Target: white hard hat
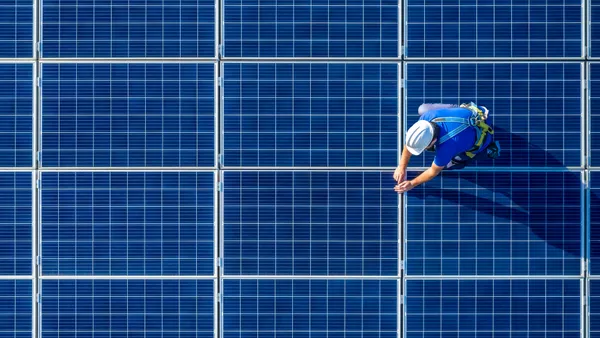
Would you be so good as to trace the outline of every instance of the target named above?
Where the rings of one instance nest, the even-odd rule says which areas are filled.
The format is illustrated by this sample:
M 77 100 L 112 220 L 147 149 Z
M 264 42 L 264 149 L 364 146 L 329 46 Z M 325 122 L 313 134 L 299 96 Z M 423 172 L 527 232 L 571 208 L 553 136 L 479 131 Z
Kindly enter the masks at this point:
M 407 131 L 406 138 L 406 146 L 409 152 L 414 155 L 420 155 L 429 145 L 433 139 L 434 135 L 434 129 L 431 123 L 427 121 L 423 120 L 419 120 Z

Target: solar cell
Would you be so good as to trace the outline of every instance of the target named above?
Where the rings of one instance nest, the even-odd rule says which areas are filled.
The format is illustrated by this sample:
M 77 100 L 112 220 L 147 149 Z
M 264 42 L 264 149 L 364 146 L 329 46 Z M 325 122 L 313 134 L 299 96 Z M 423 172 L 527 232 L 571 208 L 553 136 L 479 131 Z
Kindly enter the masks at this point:
M 588 201 L 589 223 L 589 254 L 588 267 L 590 275 L 600 275 L 600 214 L 597 209 L 600 208 L 600 183 L 600 172 L 591 171 L 589 174 L 589 197 Z
M 215 91 L 214 64 L 175 64 L 43 64 L 42 72 L 42 166 L 49 167 L 213 167 L 215 163 Z
M 588 29 L 588 42 L 589 40 L 588 49 L 589 57 L 599 57 L 600 55 L 600 2 L 593 0 L 589 0 L 589 7 L 587 8 L 588 14 L 588 20 L 589 24 Z
M 397 338 L 397 282 L 392 280 L 234 280 L 225 279 L 223 283 L 223 338 L 233 338 L 243 336 L 263 337 L 284 335 L 295 338 L 311 336 L 320 337 L 374 337 Z
M 581 213 L 582 203 L 581 174 L 574 172 L 449 172 L 411 191 L 407 194 L 406 211 L 406 275 L 495 275 L 499 276 L 536 275 L 554 276 L 559 275 L 581 276 L 582 224 Z
M 44 280 L 41 284 L 41 338 L 87 337 L 91 335 L 104 337 L 115 336 L 132 338 L 142 336 L 157 337 L 214 338 L 214 280 L 99 280 Z
M 589 306 L 587 307 L 589 312 L 589 321 L 589 333 L 588 337 L 594 338 L 600 337 L 600 280 L 595 279 L 591 279 L 589 282 L 589 287 L 588 291 L 589 295 Z
M 312 0 L 288 1 L 224 0 L 223 5 L 224 56 L 229 57 L 352 57 L 356 58 L 369 57 L 398 57 L 398 24 L 398 0 Z
M 513 336 L 524 337 L 552 337 L 575 338 L 581 336 L 581 281 L 577 279 L 567 280 L 550 279 L 520 280 L 501 279 L 497 280 L 406 280 L 406 320 L 405 333 L 407 338 L 440 336 L 447 337 L 488 337 L 492 336 L 509 337 Z
M 29 58 L 33 56 L 33 30 L 34 26 L 33 19 L 33 1 L 9 0 L 0 0 L 0 58 Z
M 224 128 L 224 165 L 232 167 L 298 166 L 305 167 L 393 167 L 397 165 L 398 127 L 398 64 L 261 63 L 224 63 Z
M 41 240 L 42 274 L 47 275 L 116 275 L 120 276 L 139 275 L 165 276 L 180 275 L 214 275 L 214 173 L 207 172 L 43 172 L 41 186 Z
M 600 103 L 600 64 L 596 63 L 589 63 L 589 77 L 588 75 L 589 87 L 588 121 L 589 135 L 589 165 L 595 167 L 600 167 L 600 132 L 598 131 L 600 127 L 600 108 L 598 107 Z
M 212 0 L 190 0 L 172 1 L 150 0 L 107 1 L 71 0 L 44 0 L 42 4 L 41 36 L 43 57 L 50 58 L 83 58 L 99 58 L 128 57 L 135 58 L 158 57 L 215 57 L 215 10 L 216 2 Z
M 391 173 L 364 172 L 238 172 L 225 171 L 223 178 L 224 187 L 223 198 L 224 275 L 316 275 L 355 276 L 360 275 L 393 276 L 398 274 L 398 198 L 393 189 L 394 183 Z
M 408 0 L 406 4 L 406 56 L 418 58 L 476 58 L 507 57 L 522 58 L 540 58 L 581 57 L 583 37 L 582 0 L 569 0 L 563 1 L 549 0 L 529 1 L 525 0 L 507 1 L 487 1 L 455 0 L 450 2 L 442 1 Z
M 417 111 L 420 104 L 439 102 L 457 104 L 473 101 L 490 109 L 489 123 L 493 125 L 495 132 L 494 138 L 501 143 L 502 155 L 494 161 L 483 161 L 476 166 L 495 167 L 545 167 L 552 168 L 569 166 L 581 168 L 582 162 L 582 63 L 407 63 L 406 68 L 406 130 L 419 118 Z M 433 160 L 431 153 L 411 160 L 411 166 L 430 166 Z
M 0 315 L 0 336 L 8 338 L 32 338 L 32 280 L 0 280 Z
M 32 275 L 32 203 L 33 199 L 32 184 L 32 174 L 29 172 L 0 172 L 0 275 Z
M 32 64 L 16 64 L 0 63 L 0 167 L 31 167 L 32 163 L 33 101 L 33 69 Z M 0 26 L 0 45 L 2 44 L 1 37 L 1 23 Z M 2 6 L 0 2 L 0 13 Z

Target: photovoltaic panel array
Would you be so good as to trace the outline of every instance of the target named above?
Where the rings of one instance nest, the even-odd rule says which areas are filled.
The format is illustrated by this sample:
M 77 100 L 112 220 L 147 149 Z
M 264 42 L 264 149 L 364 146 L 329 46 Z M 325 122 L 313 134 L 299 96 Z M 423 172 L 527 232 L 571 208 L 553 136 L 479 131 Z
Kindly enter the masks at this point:
M 581 211 L 582 205 L 581 174 L 574 172 L 449 172 L 413 190 L 407 195 L 406 218 L 406 275 L 426 275 L 430 276 L 447 275 L 502 275 L 506 276 L 533 275 L 555 276 L 560 275 L 581 276 L 582 226 Z
M 595 276 L 600 275 L 600 215 L 599 211 L 600 205 L 600 172 L 594 171 L 589 172 L 589 197 L 588 201 L 589 211 L 589 255 L 588 266 L 590 275 L 594 275 Z
M 588 52 L 590 57 L 599 57 L 600 55 L 600 2 L 594 0 L 590 0 L 589 2 L 588 23 L 589 21 L 588 42 Z
M 549 0 L 529 1 L 525 0 L 509 1 L 484 1 L 462 0 L 445 1 L 407 0 L 406 24 L 406 37 L 407 45 L 406 56 L 418 58 L 490 58 L 495 57 L 504 58 L 513 57 L 518 58 L 581 57 L 583 49 L 582 16 L 582 0 L 569 0 L 565 1 Z
M 223 51 L 225 57 L 343 57 L 364 58 L 399 57 L 398 41 L 399 21 L 398 0 L 304 0 L 290 1 L 224 0 L 223 5 Z
M 224 125 L 223 165 L 230 167 L 273 167 L 392 167 L 397 165 L 398 129 L 398 68 L 397 64 L 261 63 L 224 63 L 223 121 Z
M 32 338 L 32 280 L 0 280 L 0 312 L 0 336 L 9 338 Z
M 44 172 L 42 176 L 41 243 L 42 271 L 44 275 L 86 275 L 153 276 L 195 275 L 213 276 L 215 238 L 214 237 L 215 217 L 214 196 L 215 182 L 213 172 Z
M 105 337 L 115 336 L 132 338 L 141 336 L 152 337 L 214 338 L 214 280 L 103 280 L 44 280 L 41 285 L 42 294 L 41 317 L 41 338 L 61 338 L 68 337 L 75 338 L 88 337 L 91 335 Z
M 34 27 L 33 18 L 33 14 L 34 6 L 33 1 L 7 0 L 0 0 L 0 58 L 30 58 L 33 54 L 33 31 Z
M 596 279 L 593 279 L 589 281 L 589 320 L 589 338 L 595 338 L 600 337 L 600 280 Z
M 223 338 L 233 338 L 243 336 L 261 337 L 285 334 L 294 338 L 311 336 L 318 337 L 338 337 L 342 338 L 359 337 L 397 338 L 397 282 L 392 280 L 304 280 L 300 279 L 288 280 L 232 280 L 224 279 L 223 284 Z
M 154 64 L 44 64 L 42 70 L 42 166 L 50 167 L 215 167 L 215 72 L 213 63 L 195 64 Z
M 0 172 L 0 275 L 16 276 L 17 275 L 27 276 L 32 274 L 32 209 L 33 201 L 32 174 L 28 172 Z
M 596 63 L 589 63 L 589 73 L 588 77 L 589 89 L 588 119 L 589 129 L 589 165 L 595 167 L 600 167 L 600 135 L 598 129 L 600 126 L 600 109 L 598 106 L 600 103 L 600 64 Z
M 501 143 L 502 156 L 493 161 L 483 161 L 477 166 L 514 168 L 519 167 L 540 167 L 553 168 L 569 166 L 574 167 L 582 167 L 582 75 L 582 64 L 577 63 L 409 63 L 406 66 L 406 130 L 419 118 L 417 111 L 420 104 L 441 102 L 451 104 L 474 102 L 490 110 L 488 122 L 493 126 L 495 133 L 494 139 Z M 430 167 L 434 156 L 428 153 L 420 158 L 411 159 L 411 166 Z
M 497 337 L 549 337 L 578 338 L 581 334 L 581 280 L 568 280 L 542 279 L 530 280 L 495 279 L 497 280 L 406 280 L 406 338 L 438 336 L 447 337 Z
M 83 0 L 44 0 L 42 4 L 41 37 L 43 58 L 121 58 L 128 57 L 135 58 L 198 57 L 215 58 L 215 43 L 215 8 L 216 4 L 214 0 L 188 0 L 174 1 L 152 0 L 109 1 L 99 2 Z
M 390 173 L 368 172 L 237 172 L 225 171 L 224 176 L 223 208 L 224 267 L 223 274 L 228 275 L 308 275 L 393 276 L 398 274 L 398 198 L 393 189 L 394 181 Z
M 18 64 L 0 63 L 0 167 L 31 167 L 32 163 L 33 103 L 33 68 L 32 64 Z M 2 6 L 0 2 L 0 13 L 2 10 Z M 0 36 L 2 30 L 0 25 Z M 0 46 L 2 42 L 0 38 Z

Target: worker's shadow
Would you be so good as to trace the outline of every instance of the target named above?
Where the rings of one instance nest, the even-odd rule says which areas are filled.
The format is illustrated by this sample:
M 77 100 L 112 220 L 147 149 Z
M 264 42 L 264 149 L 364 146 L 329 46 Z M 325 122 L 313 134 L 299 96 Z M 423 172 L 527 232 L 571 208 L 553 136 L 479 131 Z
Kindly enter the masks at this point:
M 529 240 L 535 240 L 534 235 L 554 247 L 563 251 L 566 258 L 582 257 L 583 247 L 581 242 L 582 226 L 580 196 L 580 188 L 582 183 L 581 174 L 577 172 L 565 172 L 548 174 L 531 172 L 491 172 L 485 171 L 473 172 L 457 171 L 444 171 L 440 180 L 444 186 L 431 187 L 416 188 L 408 194 L 408 204 L 422 205 L 437 204 L 441 201 L 456 206 L 458 210 L 470 212 L 477 218 L 472 220 L 488 223 L 497 222 L 511 222 L 511 231 L 515 231 L 514 227 L 524 227 L 520 231 L 530 228 Z M 510 152 L 514 148 L 521 154 L 534 154 L 544 157 L 547 165 L 556 168 L 564 167 L 561 162 L 543 149 L 531 144 L 521 136 L 496 127 L 495 134 L 502 135 L 501 143 L 510 145 L 509 150 L 503 147 L 501 157 L 516 156 Z M 600 206 L 600 196 L 592 195 L 591 205 Z M 444 182 L 450 183 L 451 187 L 446 186 Z M 552 179 L 556 182 L 547 182 Z

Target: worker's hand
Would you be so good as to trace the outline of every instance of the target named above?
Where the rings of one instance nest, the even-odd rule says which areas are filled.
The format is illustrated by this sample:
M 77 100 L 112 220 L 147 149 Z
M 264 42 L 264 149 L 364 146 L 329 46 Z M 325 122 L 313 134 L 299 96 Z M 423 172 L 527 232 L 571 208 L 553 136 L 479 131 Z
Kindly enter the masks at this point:
M 394 173 L 394 179 L 397 183 L 401 183 L 406 180 L 407 176 L 405 169 L 404 169 L 399 166 L 400 167 L 397 167 Z
M 405 181 L 395 186 L 394 190 L 399 193 L 404 193 L 409 191 L 413 189 L 414 187 L 413 183 L 410 181 Z

